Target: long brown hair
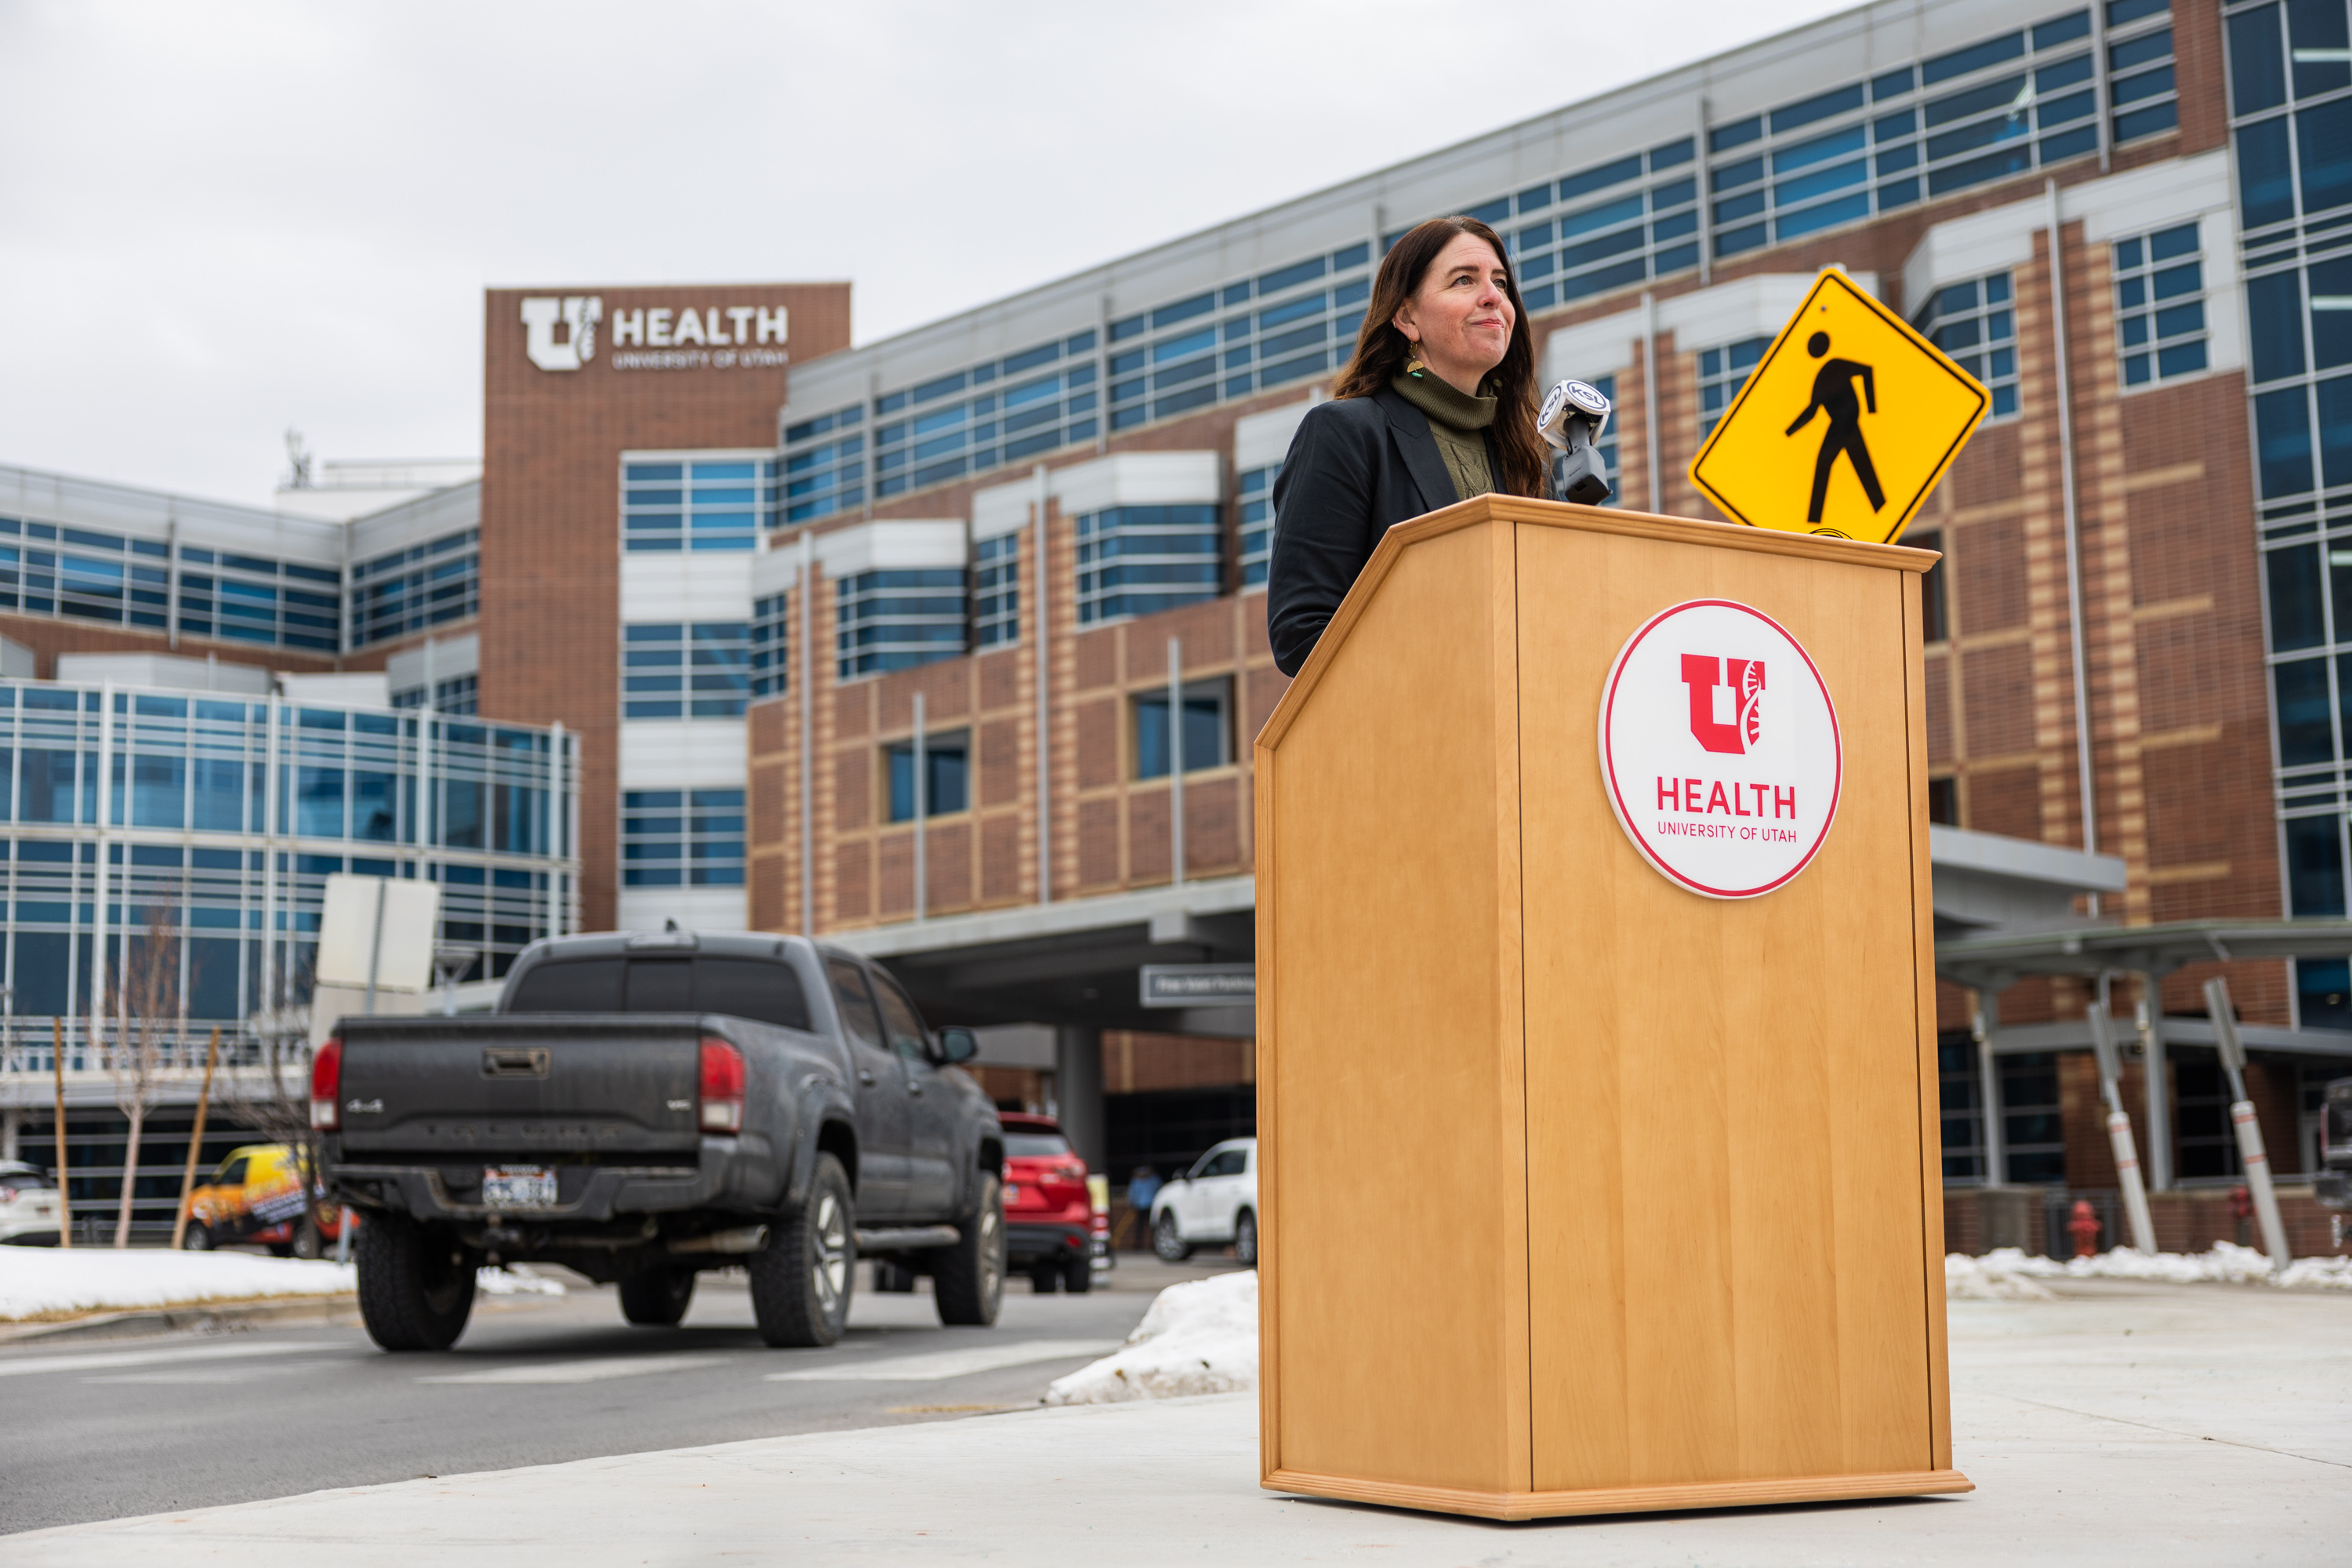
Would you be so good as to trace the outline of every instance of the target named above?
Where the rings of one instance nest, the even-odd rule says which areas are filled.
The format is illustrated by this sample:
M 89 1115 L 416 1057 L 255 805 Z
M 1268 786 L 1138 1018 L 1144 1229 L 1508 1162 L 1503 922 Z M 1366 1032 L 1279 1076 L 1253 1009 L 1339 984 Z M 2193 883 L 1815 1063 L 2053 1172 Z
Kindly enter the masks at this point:
M 1536 428 L 1538 406 L 1534 357 L 1525 309 L 1501 238 L 1486 223 L 1459 215 L 1425 221 L 1409 231 L 1389 250 L 1379 269 L 1352 357 L 1338 374 L 1332 395 L 1336 399 L 1372 396 L 1403 373 L 1413 346 L 1393 324 L 1394 316 L 1417 290 L 1432 264 L 1457 235 L 1469 235 L 1487 243 L 1504 269 L 1506 292 L 1514 310 L 1514 325 L 1505 355 L 1484 384 L 1498 399 L 1496 418 L 1490 431 L 1500 465 L 1496 486 L 1503 493 L 1549 500 L 1549 458 Z

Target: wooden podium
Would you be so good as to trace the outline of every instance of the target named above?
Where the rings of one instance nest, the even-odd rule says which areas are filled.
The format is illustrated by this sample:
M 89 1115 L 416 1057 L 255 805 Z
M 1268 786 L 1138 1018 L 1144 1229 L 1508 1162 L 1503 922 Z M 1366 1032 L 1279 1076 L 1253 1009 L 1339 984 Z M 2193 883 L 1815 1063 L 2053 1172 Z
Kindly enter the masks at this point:
M 1949 1454 L 1919 579 L 1930 552 L 1696 521 L 1489 496 L 1392 528 L 1256 742 L 1263 1486 L 1266 1489 L 1502 1519 L 1969 1491 Z M 1833 822 L 1802 872 L 1759 898 L 1703 898 L 1649 864 L 1612 814 L 1596 742 L 1603 689 L 1628 637 L 1667 606 L 1716 598 L 1755 607 L 1801 643 L 1835 707 L 1844 779 Z

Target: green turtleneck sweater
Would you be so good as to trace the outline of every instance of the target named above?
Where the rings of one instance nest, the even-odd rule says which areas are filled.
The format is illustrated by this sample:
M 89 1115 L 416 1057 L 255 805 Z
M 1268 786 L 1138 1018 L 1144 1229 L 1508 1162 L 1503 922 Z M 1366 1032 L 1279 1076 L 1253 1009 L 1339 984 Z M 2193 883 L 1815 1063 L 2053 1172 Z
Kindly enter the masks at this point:
M 1465 500 L 1495 491 L 1491 462 L 1483 432 L 1494 423 L 1498 400 L 1493 396 L 1473 397 L 1464 394 L 1426 369 L 1418 374 L 1401 374 L 1391 381 L 1393 389 L 1426 415 L 1455 492 L 1454 500 Z

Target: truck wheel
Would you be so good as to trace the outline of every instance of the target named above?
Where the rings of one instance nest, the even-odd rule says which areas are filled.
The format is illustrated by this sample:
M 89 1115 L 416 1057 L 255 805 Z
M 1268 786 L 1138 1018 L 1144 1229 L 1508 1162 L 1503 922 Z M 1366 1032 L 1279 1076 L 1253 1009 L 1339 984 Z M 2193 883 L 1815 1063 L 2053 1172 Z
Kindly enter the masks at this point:
M 1236 1220 L 1234 1248 L 1237 1260 L 1247 1267 L 1255 1268 L 1258 1257 L 1258 1222 L 1253 1211 L 1244 1209 Z
M 1058 1265 L 1048 1262 L 1037 1265 L 1032 1268 L 1030 1275 L 1032 1294 L 1055 1294 L 1058 1289 L 1061 1276 Z
M 873 1266 L 873 1289 L 878 1293 L 912 1293 L 915 1289 L 916 1274 L 901 1264 L 877 1259 Z
M 625 1321 L 637 1326 L 673 1326 L 682 1320 L 693 1297 L 697 1272 L 690 1268 L 655 1267 L 625 1277 L 619 1283 L 619 1300 Z
M 1086 1294 L 1091 1291 L 1093 1273 L 1091 1260 L 1087 1256 L 1081 1254 L 1065 1260 L 1061 1267 L 1061 1277 L 1064 1289 L 1070 1294 Z
M 1163 1210 L 1154 1221 L 1151 1233 L 1153 1249 L 1157 1257 L 1164 1262 L 1172 1264 L 1184 1262 L 1192 1256 L 1192 1248 L 1184 1239 L 1171 1210 Z
M 467 1324 L 476 1289 L 477 1258 L 446 1234 L 424 1227 L 404 1216 L 389 1216 L 361 1228 L 356 1237 L 359 1300 L 365 1326 L 377 1345 L 389 1352 L 447 1349 L 459 1336 Z
M 185 1231 L 182 1244 L 183 1249 L 194 1251 L 208 1251 L 214 1249 L 214 1241 L 209 1228 L 202 1223 L 192 1223 Z
M 941 1321 L 949 1325 L 990 1326 L 996 1321 L 1002 1299 L 1006 1259 L 1006 1239 L 1003 1222 L 1001 1184 L 997 1174 L 991 1173 L 982 1177 L 979 1204 L 974 1213 L 960 1224 L 958 1242 L 937 1252 L 933 1273 L 936 1306 Z
M 835 1343 L 845 1330 L 855 1263 L 854 1220 L 849 1185 L 838 1161 L 830 1154 L 819 1153 L 806 1202 L 795 1215 L 770 1226 L 767 1245 L 745 1258 L 752 1302 L 761 1336 L 772 1348 L 814 1348 Z

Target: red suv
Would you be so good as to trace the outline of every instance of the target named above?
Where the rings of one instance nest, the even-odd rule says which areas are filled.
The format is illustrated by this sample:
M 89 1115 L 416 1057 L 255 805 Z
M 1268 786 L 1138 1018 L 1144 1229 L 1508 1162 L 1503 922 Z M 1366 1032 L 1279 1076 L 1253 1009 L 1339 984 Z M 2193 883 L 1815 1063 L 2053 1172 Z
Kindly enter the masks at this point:
M 1053 1119 L 1033 1114 L 1001 1112 L 1005 1151 L 1004 1201 L 1009 1272 L 1027 1271 L 1035 1293 L 1051 1293 L 1058 1287 L 1074 1294 L 1091 1289 L 1091 1247 L 1094 1216 L 1087 1168 Z

